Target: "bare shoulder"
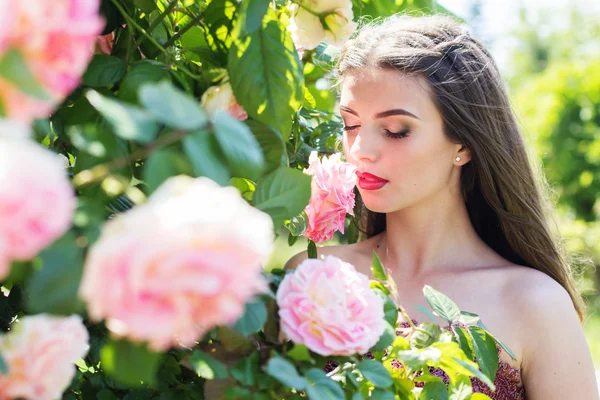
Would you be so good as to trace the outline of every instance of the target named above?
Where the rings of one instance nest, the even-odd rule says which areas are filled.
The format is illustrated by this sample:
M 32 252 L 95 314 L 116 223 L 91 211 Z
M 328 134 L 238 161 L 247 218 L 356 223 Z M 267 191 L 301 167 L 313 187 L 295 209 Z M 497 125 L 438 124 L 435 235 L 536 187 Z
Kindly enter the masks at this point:
M 519 267 L 506 282 L 505 294 L 510 302 L 515 324 L 518 330 L 523 350 L 522 374 L 529 398 L 560 398 L 599 399 L 595 382 L 593 362 L 575 307 L 566 289 L 547 274 L 531 268 Z

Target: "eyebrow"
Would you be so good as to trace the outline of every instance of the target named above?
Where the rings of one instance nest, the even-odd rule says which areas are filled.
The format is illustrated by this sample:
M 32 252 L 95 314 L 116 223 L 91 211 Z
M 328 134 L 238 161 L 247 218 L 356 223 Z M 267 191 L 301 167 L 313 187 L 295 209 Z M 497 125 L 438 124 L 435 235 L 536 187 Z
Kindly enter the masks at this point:
M 410 117 L 421 120 L 417 116 L 404 109 L 392 109 L 390 110 L 384 111 L 376 114 L 375 117 L 377 119 L 395 115 L 402 115 Z M 358 116 L 358 115 L 355 111 L 351 109 L 346 106 L 340 106 L 340 110 L 347 112 L 356 116 Z

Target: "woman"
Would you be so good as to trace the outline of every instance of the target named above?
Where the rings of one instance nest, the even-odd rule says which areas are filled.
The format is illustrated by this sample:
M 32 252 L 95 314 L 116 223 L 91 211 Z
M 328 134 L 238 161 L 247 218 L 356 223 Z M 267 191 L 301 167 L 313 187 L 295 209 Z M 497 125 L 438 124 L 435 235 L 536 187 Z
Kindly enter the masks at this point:
M 346 160 L 357 167 L 357 210 L 365 239 L 355 244 L 319 248 L 319 255 L 334 255 L 355 265 L 359 271 L 369 275 L 373 251 L 377 253 L 398 285 L 400 303 L 418 320 L 414 305 L 427 306 L 421 289 L 427 284 L 448 295 L 463 309 L 480 315 L 487 328 L 508 346 L 517 357 L 514 361 L 504 352 L 500 353 L 502 364 L 496 379 L 496 399 L 598 399 L 593 363 L 580 323 L 584 317 L 583 305 L 572 278 L 570 268 L 552 235 L 545 219 L 545 203 L 529 162 L 525 146 L 496 66 L 487 50 L 460 25 L 448 17 L 426 17 L 394 16 L 380 23 L 367 25 L 343 47 L 337 65 L 341 93 L 340 113 L 344 121 L 343 149 Z M 307 257 L 305 251 L 289 260 L 285 267 L 293 268 Z

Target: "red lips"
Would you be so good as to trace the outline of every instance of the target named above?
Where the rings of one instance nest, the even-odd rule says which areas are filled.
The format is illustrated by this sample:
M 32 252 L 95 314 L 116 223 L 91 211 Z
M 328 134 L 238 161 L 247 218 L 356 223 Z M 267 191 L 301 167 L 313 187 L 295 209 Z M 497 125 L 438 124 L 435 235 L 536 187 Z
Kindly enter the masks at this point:
M 375 181 L 380 182 L 378 181 L 383 181 L 387 182 L 388 181 L 384 179 L 375 175 L 365 172 L 356 171 L 356 175 L 361 179 L 364 179 L 370 181 Z
M 388 181 L 375 175 L 364 172 L 356 171 L 356 174 L 359 178 L 357 183 L 360 188 L 366 190 L 377 190 L 383 188 L 388 182 Z

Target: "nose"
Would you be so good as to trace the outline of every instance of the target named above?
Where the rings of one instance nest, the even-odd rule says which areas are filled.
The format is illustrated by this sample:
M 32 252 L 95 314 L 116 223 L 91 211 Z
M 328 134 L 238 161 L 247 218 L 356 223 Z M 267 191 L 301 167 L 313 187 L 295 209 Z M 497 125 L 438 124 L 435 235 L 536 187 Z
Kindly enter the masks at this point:
M 372 162 L 376 160 L 379 155 L 379 151 L 377 141 L 372 138 L 367 137 L 363 132 L 359 132 L 353 139 L 349 138 L 348 143 L 350 146 L 350 154 L 351 158 L 358 162 L 363 162 L 367 161 Z

